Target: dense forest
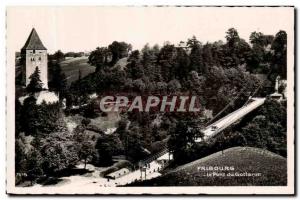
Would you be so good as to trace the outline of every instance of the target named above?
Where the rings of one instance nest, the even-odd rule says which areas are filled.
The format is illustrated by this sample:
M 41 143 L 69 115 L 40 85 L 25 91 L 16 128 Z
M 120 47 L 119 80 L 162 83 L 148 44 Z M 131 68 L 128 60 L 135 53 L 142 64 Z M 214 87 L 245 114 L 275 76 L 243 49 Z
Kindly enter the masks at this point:
M 250 45 L 243 39 L 239 37 L 237 30 L 233 29 L 229 29 L 226 34 L 226 44 L 221 41 L 203 44 L 194 37 L 188 40 L 185 47 L 180 47 L 167 43 L 161 48 L 156 45 L 152 47 L 146 45 L 141 51 L 137 50 L 131 50 L 131 45 L 124 42 L 114 42 L 107 47 L 99 47 L 90 54 L 89 59 L 89 63 L 96 67 L 96 72 L 85 78 L 74 83 L 69 90 L 73 91 L 67 96 L 68 104 L 74 104 L 73 100 L 78 101 L 78 96 L 82 96 L 96 92 L 100 94 L 111 92 L 121 92 L 151 94 L 168 94 L 188 91 L 190 93 L 199 95 L 202 99 L 202 105 L 211 109 L 218 111 L 227 104 L 230 98 L 239 92 L 242 88 L 247 87 L 246 90 L 251 91 L 259 82 L 253 74 L 266 74 L 269 80 L 274 83 L 275 78 L 279 75 L 284 79 L 286 78 L 286 33 L 283 31 L 278 32 L 275 37 L 255 32 L 250 35 Z M 116 64 L 119 60 L 127 57 L 126 65 L 122 67 Z
M 250 33 L 249 42 L 239 37 L 237 29 L 231 28 L 225 33 L 226 42 L 220 41 L 210 43 L 203 43 L 194 36 L 180 45 L 176 45 L 166 42 L 162 47 L 145 45 L 141 50 L 133 50 L 131 44 L 115 41 L 107 47 L 99 47 L 90 53 L 87 61 L 95 67 L 95 72 L 83 78 L 78 70 L 78 80 L 67 86 L 60 63 L 66 55 L 61 50 L 49 56 L 49 70 L 51 79 L 49 83 L 49 89 L 59 94 L 61 101 L 55 104 L 48 104 L 44 103 L 37 105 L 33 94 L 41 90 L 39 83 L 38 70 L 32 75 L 31 82 L 26 89 L 29 96 L 22 104 L 16 98 L 16 173 L 26 173 L 29 180 L 34 181 L 45 175 L 49 176 L 67 168 L 74 166 L 80 161 L 88 162 L 98 166 L 108 166 L 113 164 L 113 156 L 124 155 L 126 159 L 133 164 L 146 157 L 159 151 L 167 146 L 174 154 L 174 165 L 185 163 L 233 146 L 252 146 L 267 149 L 276 153 L 286 156 L 286 104 L 268 99 L 264 106 L 240 122 L 236 127 L 225 130 L 223 134 L 208 142 L 195 143 L 195 137 L 202 137 L 200 129 L 210 121 L 205 111 L 211 111 L 213 116 L 220 112 L 225 106 L 230 105 L 223 115 L 234 110 L 244 104 L 255 89 L 260 88 L 255 95 L 260 96 L 265 96 L 274 92 L 274 85 L 277 75 L 286 80 L 287 73 L 286 58 L 287 33 L 280 31 L 274 36 L 256 32 Z M 128 112 L 122 113 L 116 131 L 109 135 L 91 125 L 91 120 L 106 115 L 94 109 L 96 102 L 88 97 L 94 93 L 99 96 L 122 93 L 130 97 L 153 94 L 160 95 L 177 95 L 182 94 L 195 95 L 199 97 L 202 108 L 201 112 L 180 114 L 174 113 Z M 81 122 L 71 133 L 67 128 L 65 117 L 79 114 L 82 118 Z M 96 132 L 97 137 L 91 137 L 86 131 Z M 66 108 L 62 109 L 63 100 L 66 99 Z M 232 103 L 232 98 L 239 96 L 238 100 Z M 73 106 L 80 106 L 74 113 Z M 261 75 L 266 79 L 261 79 Z

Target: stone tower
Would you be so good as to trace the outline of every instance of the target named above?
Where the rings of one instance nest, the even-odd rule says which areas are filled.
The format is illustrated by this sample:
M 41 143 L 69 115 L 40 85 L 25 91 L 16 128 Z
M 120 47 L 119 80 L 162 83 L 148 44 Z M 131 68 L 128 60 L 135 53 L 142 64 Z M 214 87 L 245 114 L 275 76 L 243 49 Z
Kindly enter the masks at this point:
M 21 50 L 21 55 L 23 58 L 25 66 L 25 78 L 26 86 L 29 84 L 30 80 L 29 78 L 31 74 L 35 71 L 36 67 L 38 67 L 40 71 L 40 78 L 43 84 L 43 88 L 48 89 L 48 77 L 47 56 L 47 50 L 42 43 L 35 29 L 33 28 L 25 44 Z

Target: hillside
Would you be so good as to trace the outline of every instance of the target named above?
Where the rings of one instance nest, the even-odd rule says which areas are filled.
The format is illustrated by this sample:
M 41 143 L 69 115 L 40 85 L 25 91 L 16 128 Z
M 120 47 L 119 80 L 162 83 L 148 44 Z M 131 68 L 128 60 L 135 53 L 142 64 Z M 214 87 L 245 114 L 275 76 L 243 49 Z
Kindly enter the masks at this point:
M 148 186 L 243 186 L 249 185 L 260 186 L 258 185 L 270 186 L 287 185 L 287 165 L 286 158 L 262 149 L 247 147 L 235 147 L 226 150 L 223 152 L 218 152 L 209 156 L 181 166 L 173 170 L 158 178 L 140 183 L 136 183 L 135 185 L 143 186 L 147 185 Z M 207 169 L 209 166 L 214 167 L 218 167 L 218 169 L 211 170 Z M 229 173 L 235 175 L 235 177 L 229 176 Z M 225 170 L 225 166 L 229 167 L 229 169 Z M 251 172 L 253 176 L 248 176 Z M 245 171 L 248 173 L 246 177 Z M 257 174 L 261 172 L 261 175 Z
M 66 76 L 68 81 L 68 84 L 70 84 L 75 81 L 78 80 L 79 73 L 79 69 L 81 72 L 81 76 L 82 78 L 95 71 L 95 67 L 88 64 L 88 57 L 83 56 L 85 57 L 80 57 L 68 59 L 59 63 L 61 64 L 62 72 L 65 73 Z

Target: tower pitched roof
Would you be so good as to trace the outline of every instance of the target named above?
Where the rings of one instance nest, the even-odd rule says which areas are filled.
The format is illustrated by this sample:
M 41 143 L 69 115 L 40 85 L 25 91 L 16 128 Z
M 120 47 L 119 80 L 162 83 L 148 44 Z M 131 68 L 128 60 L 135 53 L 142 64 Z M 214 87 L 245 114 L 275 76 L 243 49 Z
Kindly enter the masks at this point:
M 33 28 L 25 44 L 22 49 L 23 50 L 47 50 L 43 44 L 42 43 L 35 29 L 36 28 Z

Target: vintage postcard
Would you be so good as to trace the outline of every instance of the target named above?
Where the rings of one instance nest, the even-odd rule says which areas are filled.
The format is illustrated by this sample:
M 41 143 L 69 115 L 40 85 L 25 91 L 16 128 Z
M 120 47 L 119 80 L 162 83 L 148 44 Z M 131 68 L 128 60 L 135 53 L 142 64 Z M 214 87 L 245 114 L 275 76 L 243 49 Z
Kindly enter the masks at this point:
M 84 6 L 68 7 L 15 6 L 7 7 L 6 16 L 7 78 L 7 194 L 121 194 L 125 195 L 142 194 L 233 194 L 294 195 L 294 125 L 294 22 L 295 8 L 291 6 L 255 7 L 201 7 L 186 6 L 118 7 Z

